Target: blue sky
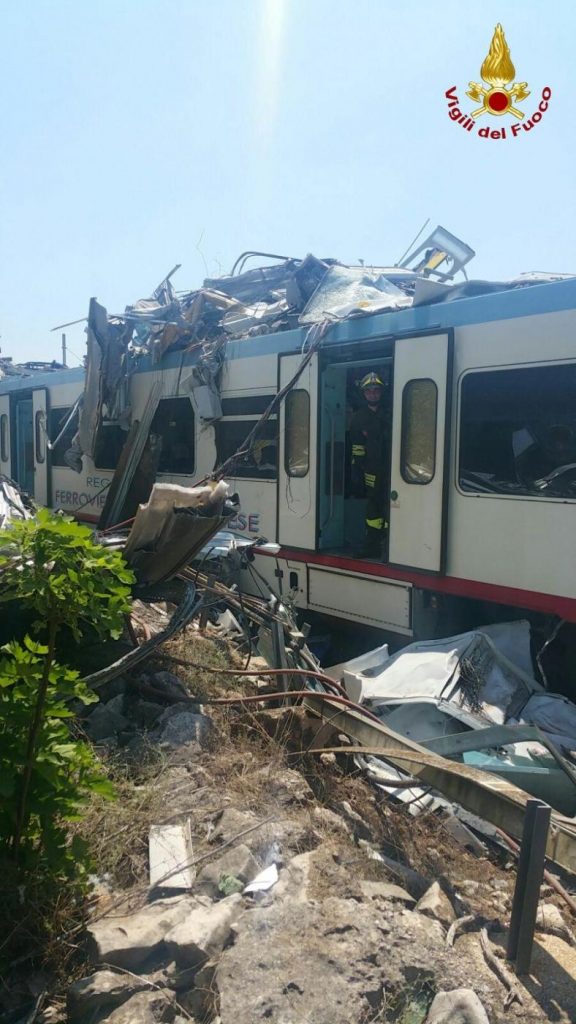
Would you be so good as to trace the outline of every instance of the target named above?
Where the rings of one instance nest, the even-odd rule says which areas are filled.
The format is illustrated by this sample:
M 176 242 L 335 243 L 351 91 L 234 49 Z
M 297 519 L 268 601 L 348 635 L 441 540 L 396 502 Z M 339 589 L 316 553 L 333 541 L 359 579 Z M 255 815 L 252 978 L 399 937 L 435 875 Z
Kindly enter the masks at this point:
M 469 276 L 502 278 L 526 270 L 575 271 L 576 66 L 574 62 L 575 6 L 562 0 L 530 4 L 513 0 L 465 6 L 451 1 L 390 3 L 385 0 L 67 0 L 5 0 L 0 7 L 2 154 L 0 165 L 0 348 L 16 360 L 58 358 L 60 339 L 49 328 L 85 315 L 92 294 L 114 312 L 149 292 L 176 262 L 184 265 L 173 281 L 178 288 L 195 287 L 204 276 L 228 271 L 241 250 L 262 249 L 297 257 L 309 252 L 350 262 L 395 263 L 427 217 L 459 235 L 477 251 Z M 496 22 L 503 23 L 519 81 L 527 81 L 532 95 L 520 105 L 529 117 L 546 85 L 553 91 L 549 109 L 531 132 L 498 142 L 469 134 L 448 119 L 445 91 L 455 84 L 465 111 L 475 107 L 464 95 L 468 82 L 478 78 Z M 84 349 L 83 326 L 67 329 L 69 347 L 80 357 Z M 500 118 L 489 117 L 491 128 L 500 127 Z

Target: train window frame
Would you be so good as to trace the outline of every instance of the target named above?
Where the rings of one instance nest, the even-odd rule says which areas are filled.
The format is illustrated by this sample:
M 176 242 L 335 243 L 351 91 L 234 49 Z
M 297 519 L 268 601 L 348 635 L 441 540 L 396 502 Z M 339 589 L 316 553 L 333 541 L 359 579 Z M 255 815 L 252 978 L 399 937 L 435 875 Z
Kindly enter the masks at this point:
M 0 414 L 0 460 L 6 464 L 9 460 L 10 451 L 9 444 L 9 418 L 7 413 Z
M 311 434 L 310 427 L 311 406 L 310 395 L 308 391 L 304 388 L 293 388 L 286 397 L 285 402 L 284 455 L 284 469 L 285 473 L 289 478 L 300 479 L 304 479 L 310 473 L 310 438 Z M 302 472 L 298 472 L 293 469 L 291 463 L 292 461 L 289 449 L 291 436 L 290 418 L 292 414 L 291 408 L 295 397 L 305 395 L 307 408 L 306 423 L 306 443 L 305 447 L 306 455 L 306 469 Z
M 157 472 L 158 476 L 168 476 L 189 477 L 195 473 L 197 457 L 196 428 L 196 416 L 194 408 L 189 397 L 178 395 L 161 397 L 156 407 L 150 428 L 149 434 L 154 434 L 160 436 L 162 440 L 162 447 Z M 174 462 L 167 466 L 165 461 L 169 456 L 164 446 L 166 438 L 158 428 L 157 419 L 165 412 L 170 416 L 174 417 L 174 424 L 181 413 L 190 420 L 186 427 L 188 432 L 186 436 L 188 445 L 191 449 L 191 464 L 184 469 L 178 466 L 174 469 Z M 170 414 L 167 407 L 171 403 L 179 408 Z M 184 429 L 184 424 L 179 430 Z M 168 421 L 167 426 L 172 425 Z
M 464 371 L 460 376 L 458 382 L 457 430 L 454 454 L 454 478 L 456 489 L 461 496 L 467 498 L 488 498 L 502 500 L 549 502 L 567 504 L 576 503 L 576 493 L 572 495 L 538 492 L 538 490 L 525 488 L 513 490 L 514 480 L 499 481 L 501 489 L 489 489 L 485 487 L 464 486 L 462 482 L 463 470 L 463 448 L 466 425 L 464 412 L 465 390 L 467 383 L 471 378 L 480 376 L 485 377 L 512 373 L 519 374 L 530 370 L 534 378 L 537 373 L 540 384 L 547 371 L 560 371 L 565 379 L 565 371 L 569 367 L 576 376 L 576 360 L 565 359 L 545 362 L 483 366 L 473 367 Z M 551 387 L 550 392 L 556 401 L 558 397 L 556 387 Z M 524 393 L 526 381 L 526 377 L 517 392 Z M 507 395 L 506 405 L 509 409 L 510 399 Z M 501 485 L 505 482 L 509 485 L 507 490 Z M 510 438 L 513 447 L 514 431 Z M 478 471 L 468 469 L 469 473 Z M 514 451 L 512 446 L 512 457 L 514 458 Z M 573 431 L 576 433 L 576 422 Z M 553 426 L 552 420 L 548 426 Z
M 238 431 L 242 426 L 242 436 L 244 440 L 260 421 L 260 416 L 248 415 L 223 416 L 215 423 L 216 467 L 228 461 L 236 451 L 241 450 L 244 442 L 240 441 L 234 452 L 230 451 L 231 445 L 227 444 L 228 438 L 224 439 L 222 435 L 228 429 L 234 426 Z M 232 479 L 249 480 L 263 482 L 277 482 L 279 463 L 279 426 L 277 414 L 271 414 L 263 425 L 264 429 L 273 427 L 275 436 L 259 440 L 268 440 L 275 449 L 275 465 L 258 472 L 255 465 L 244 465 L 239 461 L 230 468 L 227 475 Z M 256 442 L 260 438 L 256 434 Z
M 72 442 L 78 428 L 77 415 L 74 416 L 64 432 L 63 436 L 58 445 L 54 445 L 54 441 L 59 435 L 66 420 L 72 411 L 73 405 L 66 406 L 51 406 L 48 416 L 49 430 L 49 436 L 51 440 L 50 457 L 51 466 L 57 468 L 70 468 L 64 457 Z
M 101 423 L 97 431 L 94 446 L 93 460 L 95 470 L 114 473 L 128 436 L 128 432 L 115 423 L 111 424 Z
M 437 456 L 438 438 L 438 403 L 439 395 L 437 382 L 432 377 L 419 377 L 408 380 L 404 385 L 402 390 L 401 411 L 400 467 L 401 478 L 407 485 L 425 486 L 429 485 L 435 479 L 438 460 Z M 411 390 L 414 386 L 423 383 L 432 385 L 434 396 L 434 414 L 433 427 L 431 434 L 433 445 L 433 458 L 431 475 L 425 479 L 413 479 L 407 472 L 407 457 L 408 435 L 407 428 L 409 421 L 409 413 L 407 409 L 408 398 Z
M 46 413 L 44 409 L 37 409 L 34 416 L 34 454 L 35 462 L 40 465 L 44 464 L 46 460 L 46 427 L 45 423 L 46 417 Z M 44 424 L 41 422 L 44 418 Z

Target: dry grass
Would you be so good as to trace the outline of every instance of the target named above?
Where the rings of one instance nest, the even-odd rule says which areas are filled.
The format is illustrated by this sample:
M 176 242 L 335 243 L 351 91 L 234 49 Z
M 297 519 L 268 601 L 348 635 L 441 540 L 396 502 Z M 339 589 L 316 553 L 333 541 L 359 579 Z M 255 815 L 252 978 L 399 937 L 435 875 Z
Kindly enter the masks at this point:
M 202 635 L 195 626 L 189 626 L 186 630 L 165 644 L 146 665 L 146 672 L 156 669 L 172 671 L 186 684 L 191 695 L 200 701 L 218 697 L 222 697 L 249 692 L 253 692 L 253 683 L 242 682 L 229 675 L 220 675 L 215 672 L 205 672 L 201 669 L 171 662 L 168 655 L 180 660 L 207 666 L 213 669 L 222 669 L 241 668 L 242 664 L 233 646 L 222 638 Z
M 150 826 L 165 817 L 170 778 L 167 761 L 151 750 L 151 756 L 141 764 L 136 777 L 132 766 L 115 759 L 109 765 L 109 776 L 116 786 L 116 800 L 110 801 L 94 796 L 82 820 L 75 827 L 75 831 L 88 845 L 90 857 L 99 878 L 104 880 L 114 889 L 124 890 L 140 884 L 147 875 L 148 849 L 148 834 Z

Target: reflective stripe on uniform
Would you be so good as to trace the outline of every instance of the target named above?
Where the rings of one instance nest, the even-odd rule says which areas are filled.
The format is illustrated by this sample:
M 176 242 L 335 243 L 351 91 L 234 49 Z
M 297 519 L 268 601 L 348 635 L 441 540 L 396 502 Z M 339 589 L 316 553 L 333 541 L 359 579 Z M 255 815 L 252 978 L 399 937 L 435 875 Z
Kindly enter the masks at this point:
M 376 479 L 376 475 L 365 472 L 364 475 L 364 481 L 366 486 L 371 487 L 375 486 Z
M 352 457 L 366 457 L 366 449 L 364 445 L 354 444 L 352 446 Z
M 385 522 L 383 518 L 376 518 L 374 519 L 366 519 L 366 526 L 370 528 L 378 530 L 383 530 Z

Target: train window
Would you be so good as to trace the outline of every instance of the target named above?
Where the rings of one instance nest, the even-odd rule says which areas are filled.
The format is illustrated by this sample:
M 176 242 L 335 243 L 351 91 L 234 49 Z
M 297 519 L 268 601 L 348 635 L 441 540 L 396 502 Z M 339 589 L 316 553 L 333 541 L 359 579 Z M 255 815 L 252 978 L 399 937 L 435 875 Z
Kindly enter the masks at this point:
M 0 458 L 3 462 L 7 462 L 9 458 L 8 427 L 8 415 L 3 413 L 0 417 Z
M 308 392 L 302 389 L 294 389 L 286 396 L 285 415 L 285 470 L 288 476 L 295 477 L 305 477 L 309 472 L 310 444 L 310 398 Z
M 259 416 L 266 411 L 275 396 L 272 394 L 262 394 L 228 398 L 222 396 L 221 403 L 223 416 L 227 417 L 238 416 Z
M 62 467 L 66 467 L 65 454 L 70 447 L 78 427 L 77 415 L 72 420 L 67 426 L 60 439 L 59 436 L 71 411 L 71 407 L 61 407 L 59 408 L 51 408 L 49 416 L 49 436 L 52 443 L 59 438 L 58 443 L 51 449 L 51 462 L 53 466 Z
M 401 474 L 405 482 L 412 484 L 427 484 L 432 481 L 435 473 L 436 445 L 437 403 L 438 394 L 435 382 L 430 379 L 414 379 L 405 385 L 402 396 Z
M 459 485 L 462 491 L 576 499 L 576 363 L 511 369 L 470 372 L 462 379 L 460 417 Z
M 41 464 L 45 462 L 46 440 L 45 430 L 46 428 L 46 415 L 44 410 L 37 410 L 35 414 L 35 458 L 37 463 Z
M 162 445 L 158 472 L 179 475 L 188 475 L 194 472 L 195 462 L 195 425 L 194 412 L 189 398 L 170 398 L 160 400 L 150 427 L 150 433 L 161 436 Z
M 215 425 L 217 456 L 217 465 L 224 463 L 238 452 L 244 452 L 235 459 L 228 472 L 229 477 L 275 480 L 277 475 L 278 447 L 278 429 L 276 417 L 271 417 L 261 425 L 249 451 L 245 452 L 245 440 L 259 421 L 255 419 L 221 419 Z
M 94 449 L 94 467 L 100 470 L 113 471 L 116 467 L 128 435 L 126 431 L 116 424 L 101 423 L 96 434 Z

